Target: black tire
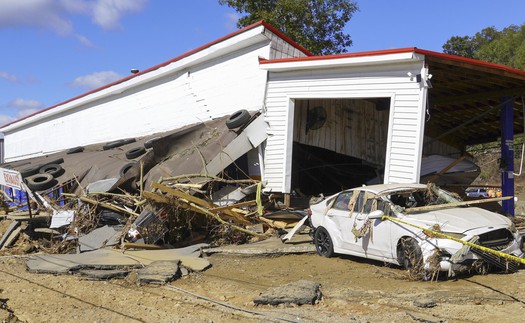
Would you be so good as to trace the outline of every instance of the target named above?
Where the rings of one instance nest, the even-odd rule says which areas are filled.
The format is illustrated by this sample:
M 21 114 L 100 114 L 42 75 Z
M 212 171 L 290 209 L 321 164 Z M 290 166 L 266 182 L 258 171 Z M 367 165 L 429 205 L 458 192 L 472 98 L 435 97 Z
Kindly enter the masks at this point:
M 160 137 L 157 137 L 150 139 L 145 142 L 144 143 L 144 147 L 147 149 L 149 149 L 153 147 L 153 143 L 157 140 L 161 138 Z
M 126 152 L 125 154 L 128 159 L 133 159 L 138 157 L 142 155 L 146 152 L 146 149 L 143 147 L 136 147 Z
M 121 168 L 119 173 L 120 177 L 123 177 L 126 173 L 130 169 L 136 164 L 135 162 L 131 162 L 126 164 Z
M 251 117 L 248 111 L 246 110 L 240 110 L 229 116 L 231 117 L 229 117 L 225 122 L 228 129 L 234 129 L 244 125 L 245 124 L 249 121 Z
M 318 254 L 324 257 L 331 258 L 334 254 L 333 243 L 331 238 L 329 234 L 326 229 L 322 227 L 318 227 L 315 231 L 314 236 L 314 243 Z
M 132 138 L 128 139 L 123 139 L 110 142 L 106 143 L 102 148 L 104 149 L 102 150 L 107 150 L 125 145 L 136 141 L 136 139 Z
M 65 171 L 59 164 L 46 164 L 39 169 L 39 173 L 42 174 L 49 174 L 53 176 L 53 178 L 56 178 L 62 175 Z
M 69 149 L 66 153 L 66 154 L 70 154 L 79 153 L 84 151 L 84 147 L 80 146 L 77 147 L 76 147 Z
M 24 169 L 20 171 L 22 178 L 26 178 L 33 175 L 38 174 L 40 169 L 43 166 L 41 165 L 34 165 L 36 166 L 29 167 Z
M 44 173 L 46 174 L 37 174 L 27 178 L 26 177 L 27 185 L 31 190 L 36 191 L 40 191 L 48 189 L 54 186 L 57 182 L 53 177 L 51 174 L 50 174 Z
M 40 166 L 43 166 L 51 164 L 60 164 L 64 162 L 64 159 L 63 158 L 60 158 L 53 160 L 45 163 Z

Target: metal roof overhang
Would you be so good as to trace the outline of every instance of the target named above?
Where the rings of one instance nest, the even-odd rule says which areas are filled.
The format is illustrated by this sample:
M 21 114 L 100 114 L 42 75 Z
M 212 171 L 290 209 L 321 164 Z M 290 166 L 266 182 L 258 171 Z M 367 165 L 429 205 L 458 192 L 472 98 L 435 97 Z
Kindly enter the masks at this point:
M 426 133 L 431 137 L 453 145 L 459 148 L 469 145 L 496 141 L 501 135 L 500 109 L 504 102 L 509 101 L 513 103 L 513 133 L 518 134 L 524 132 L 524 114 L 525 72 L 503 66 L 472 60 L 458 58 L 448 55 L 431 53 L 425 56 L 425 60 L 430 72 L 433 76 L 431 80 L 432 86 L 429 92 L 429 119 L 426 126 Z
M 431 81 L 432 86 L 429 90 L 429 117 L 426 124 L 425 133 L 433 140 L 438 140 L 461 149 L 468 145 L 483 143 L 497 140 L 501 133 L 500 124 L 500 108 L 505 100 L 513 101 L 514 111 L 513 130 L 515 134 L 524 133 L 524 101 L 522 97 L 525 93 L 525 71 L 520 70 L 501 65 L 440 53 L 413 48 L 402 48 L 398 49 L 327 56 L 317 56 L 271 60 L 260 59 L 260 68 L 272 72 L 278 72 L 307 69 L 331 68 L 345 66 L 359 66 L 396 63 L 404 61 L 423 60 L 432 76 Z

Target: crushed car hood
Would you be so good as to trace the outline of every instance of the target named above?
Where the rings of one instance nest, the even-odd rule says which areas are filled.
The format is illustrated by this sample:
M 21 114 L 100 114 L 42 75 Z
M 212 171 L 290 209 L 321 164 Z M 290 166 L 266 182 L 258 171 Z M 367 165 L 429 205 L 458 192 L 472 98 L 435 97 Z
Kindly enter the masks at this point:
M 469 207 L 467 208 L 451 208 L 413 214 L 408 215 L 405 219 L 412 219 L 427 225 L 439 224 L 442 231 L 462 233 L 479 228 L 490 227 L 498 228 L 511 226 L 511 221 L 507 218 L 499 214 L 475 207 Z

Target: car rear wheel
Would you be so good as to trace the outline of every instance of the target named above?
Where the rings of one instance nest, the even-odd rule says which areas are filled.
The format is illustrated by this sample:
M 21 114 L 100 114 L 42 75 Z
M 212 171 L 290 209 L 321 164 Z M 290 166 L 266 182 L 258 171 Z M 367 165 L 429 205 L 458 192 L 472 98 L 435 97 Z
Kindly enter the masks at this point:
M 315 230 L 314 237 L 314 243 L 318 254 L 324 257 L 331 257 L 334 255 L 333 244 L 332 240 L 329 234 L 325 228 L 321 227 L 320 227 Z

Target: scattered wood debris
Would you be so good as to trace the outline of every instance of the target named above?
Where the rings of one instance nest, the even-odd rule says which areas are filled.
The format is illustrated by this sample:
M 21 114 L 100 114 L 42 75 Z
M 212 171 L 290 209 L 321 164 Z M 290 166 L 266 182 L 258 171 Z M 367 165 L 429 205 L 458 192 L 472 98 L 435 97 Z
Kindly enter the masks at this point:
M 199 174 L 190 174 L 181 176 L 161 178 L 147 190 L 140 185 L 140 191 L 134 194 L 121 190 L 108 192 L 106 183 L 90 185 L 90 190 L 81 189 L 82 194 L 69 193 L 65 190 L 57 194 L 57 188 L 39 195 L 42 203 L 22 201 L 17 204 L 9 195 L 5 194 L 3 200 L 3 219 L 11 219 L 16 223 L 25 222 L 16 230 L 10 230 L 3 235 L 2 241 L 9 239 L 9 245 L 22 233 L 26 241 L 34 241 L 37 247 L 29 248 L 33 251 L 44 251 L 50 253 L 80 253 L 110 246 L 121 250 L 132 249 L 152 250 L 166 248 L 176 248 L 202 242 L 209 243 L 214 246 L 260 241 L 279 234 L 285 229 L 291 229 L 305 216 L 305 212 L 286 210 L 262 193 L 263 183 L 252 179 L 236 180 Z M 95 191 L 92 187 L 100 187 L 102 192 Z

